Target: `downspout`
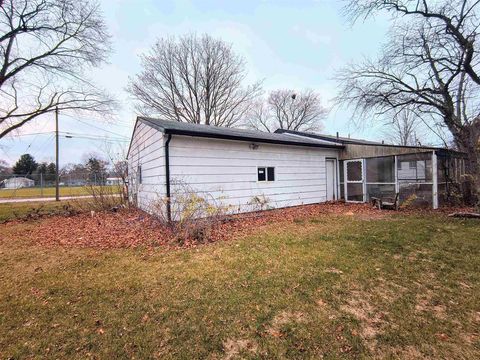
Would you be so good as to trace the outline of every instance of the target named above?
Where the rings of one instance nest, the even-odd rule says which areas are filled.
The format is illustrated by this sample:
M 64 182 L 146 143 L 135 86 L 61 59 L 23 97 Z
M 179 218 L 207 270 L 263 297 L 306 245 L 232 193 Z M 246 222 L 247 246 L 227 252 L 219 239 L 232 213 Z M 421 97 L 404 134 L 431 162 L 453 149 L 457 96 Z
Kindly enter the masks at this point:
M 170 183 L 170 176 L 169 155 L 169 144 L 173 135 L 169 134 L 167 136 L 167 140 L 165 143 L 165 169 L 166 191 L 166 204 L 167 218 L 168 222 L 171 222 L 171 201 L 170 196 L 171 198 Z

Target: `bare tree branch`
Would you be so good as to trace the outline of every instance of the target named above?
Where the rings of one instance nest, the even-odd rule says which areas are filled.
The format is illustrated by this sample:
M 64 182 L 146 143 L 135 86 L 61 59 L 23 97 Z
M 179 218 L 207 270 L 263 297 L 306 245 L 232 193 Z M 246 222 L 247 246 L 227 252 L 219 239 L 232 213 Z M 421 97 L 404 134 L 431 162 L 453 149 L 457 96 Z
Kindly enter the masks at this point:
M 57 108 L 64 110 L 111 111 L 113 101 L 103 92 L 95 88 L 84 74 L 86 70 L 96 67 L 105 62 L 110 49 L 110 39 L 97 2 L 88 0 L 6 0 L 1 2 L 0 25 L 0 139 L 32 120 Z
M 141 57 L 143 68 L 142 72 L 130 80 L 128 90 L 137 101 L 137 109 L 141 114 L 158 116 L 167 120 L 228 127 L 236 126 L 250 108 L 253 100 L 260 94 L 260 82 L 246 87 L 242 86 L 246 76 L 245 64 L 243 60 L 233 52 L 230 45 L 206 35 L 199 36 L 192 34 L 184 37 L 160 39 L 153 47 L 149 53 Z
M 256 102 L 252 109 L 247 116 L 249 127 L 262 131 L 272 132 L 278 129 L 285 129 L 297 131 L 316 131 L 320 130 L 322 126 L 321 121 L 327 116 L 328 110 L 322 106 L 320 95 L 311 90 L 307 90 L 297 93 L 293 90 L 286 89 L 271 91 L 267 100 Z
M 378 60 L 367 60 L 362 63 L 348 66 L 337 75 L 341 89 L 336 99 L 338 104 L 347 104 L 354 107 L 357 119 L 365 119 L 373 115 L 393 118 L 404 111 L 413 110 L 418 118 L 427 117 L 431 122 L 426 124 L 430 129 L 439 128 L 447 129 L 453 137 L 455 146 L 467 154 L 466 170 L 474 177 L 477 196 L 480 200 L 480 145 L 480 80 L 478 76 L 480 69 L 480 61 L 475 41 L 478 36 L 480 1 L 456 0 L 443 0 L 434 2 L 407 0 L 390 1 L 370 0 L 349 0 L 346 7 L 347 13 L 354 18 L 369 16 L 379 11 L 386 11 L 394 15 L 394 24 L 389 41 Z

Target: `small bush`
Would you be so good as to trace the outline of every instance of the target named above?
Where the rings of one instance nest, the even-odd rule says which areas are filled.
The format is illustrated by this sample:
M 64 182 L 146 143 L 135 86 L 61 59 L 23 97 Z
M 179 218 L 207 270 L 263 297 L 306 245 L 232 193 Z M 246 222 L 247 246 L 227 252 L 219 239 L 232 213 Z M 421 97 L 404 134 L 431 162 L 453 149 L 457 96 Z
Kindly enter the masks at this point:
M 87 199 L 78 198 L 73 201 L 75 207 L 83 211 L 106 211 L 115 210 L 120 207 L 124 207 L 128 204 L 125 199 L 120 190 L 120 187 L 114 186 L 99 186 L 89 185 L 85 187 L 88 194 L 88 201 L 84 201 Z
M 211 195 L 207 193 L 202 196 L 197 193 L 185 184 L 177 182 L 175 184 L 175 194 L 171 199 L 159 196 L 149 204 L 149 212 L 163 225 L 171 229 L 176 241 L 182 244 L 188 241 L 193 241 L 199 243 L 203 243 L 209 241 L 212 230 L 216 225 L 224 221 L 227 215 L 232 213 L 232 208 L 219 203 L 221 199 L 214 199 Z M 168 208 L 170 208 L 170 218 L 168 215 Z

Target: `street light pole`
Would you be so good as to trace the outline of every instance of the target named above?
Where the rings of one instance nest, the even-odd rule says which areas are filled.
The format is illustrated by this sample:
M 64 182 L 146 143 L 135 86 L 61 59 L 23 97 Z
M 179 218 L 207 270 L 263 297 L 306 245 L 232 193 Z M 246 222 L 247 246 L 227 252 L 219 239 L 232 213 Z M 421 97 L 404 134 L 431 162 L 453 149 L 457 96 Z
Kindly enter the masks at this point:
M 61 200 L 59 198 L 59 137 L 58 116 L 58 107 L 56 107 L 55 112 L 55 120 L 56 126 L 55 135 L 56 139 L 55 144 L 56 144 L 55 149 L 56 164 L 55 173 L 55 200 L 57 201 Z

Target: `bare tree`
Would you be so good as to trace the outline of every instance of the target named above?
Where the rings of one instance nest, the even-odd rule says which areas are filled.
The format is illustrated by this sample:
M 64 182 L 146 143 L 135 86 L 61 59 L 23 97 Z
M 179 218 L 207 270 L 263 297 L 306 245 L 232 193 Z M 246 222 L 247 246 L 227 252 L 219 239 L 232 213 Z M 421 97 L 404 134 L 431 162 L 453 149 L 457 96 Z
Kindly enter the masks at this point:
M 85 75 L 85 70 L 98 66 L 104 62 L 110 50 L 109 36 L 97 3 L 89 0 L 5 0 L 0 2 L 0 139 L 30 121 L 57 108 L 61 110 L 79 110 L 102 111 L 110 110 L 112 102 L 105 94 L 90 83 Z
M 316 131 L 320 130 L 322 126 L 321 122 L 326 116 L 328 112 L 321 104 L 321 100 L 320 95 L 312 90 L 305 90 L 297 93 L 293 90 L 285 89 L 271 91 L 267 100 L 257 101 L 252 108 L 248 115 L 248 126 L 257 130 L 271 132 L 280 129 L 299 131 Z
M 478 198 L 480 191 L 480 97 L 480 82 L 478 78 L 479 63 L 478 52 L 475 48 L 475 40 L 478 36 L 478 13 L 480 1 L 443 0 L 430 4 L 426 1 L 411 1 L 407 0 L 389 1 L 361 1 L 353 0 L 348 3 L 347 10 L 353 17 L 367 16 L 383 9 L 395 15 L 394 24 L 389 41 L 378 60 L 367 60 L 362 63 L 348 66 L 338 76 L 341 90 L 337 98 L 338 103 L 354 105 L 356 116 L 368 116 L 372 113 L 382 116 L 393 116 L 408 108 L 419 116 L 431 119 L 432 126 L 446 127 L 452 135 L 456 147 L 467 154 L 466 169 L 472 176 L 472 184 Z
M 386 128 L 383 132 L 386 138 L 395 144 L 405 146 L 416 146 L 420 143 L 418 131 L 419 126 L 417 117 L 412 112 L 408 111 L 403 111 L 393 116 L 390 122 L 386 124 Z
M 236 125 L 250 108 L 252 101 L 260 92 L 260 82 L 244 87 L 246 73 L 244 60 L 233 52 L 231 45 L 205 34 L 200 36 L 192 34 L 177 38 L 167 38 L 158 40 L 148 54 L 141 56 L 143 68 L 142 72 L 130 80 L 128 89 L 137 101 L 137 109 L 141 114 L 158 116 L 167 120 L 200 124 L 231 127 Z

